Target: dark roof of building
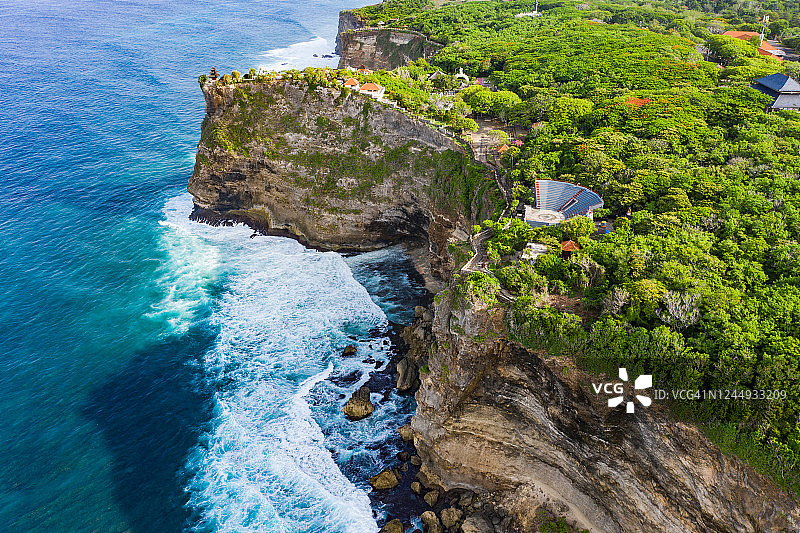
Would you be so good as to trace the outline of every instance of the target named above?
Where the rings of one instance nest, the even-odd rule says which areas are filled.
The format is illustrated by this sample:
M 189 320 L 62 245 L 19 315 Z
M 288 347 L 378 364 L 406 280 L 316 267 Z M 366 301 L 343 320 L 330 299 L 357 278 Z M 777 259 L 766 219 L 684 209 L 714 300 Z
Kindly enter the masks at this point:
M 780 73 L 776 73 L 762 78 L 756 79 L 754 83 L 762 85 L 778 93 L 800 93 L 800 83 L 799 83 L 790 77 Z
M 800 109 L 800 94 L 781 94 L 770 107 L 774 109 Z

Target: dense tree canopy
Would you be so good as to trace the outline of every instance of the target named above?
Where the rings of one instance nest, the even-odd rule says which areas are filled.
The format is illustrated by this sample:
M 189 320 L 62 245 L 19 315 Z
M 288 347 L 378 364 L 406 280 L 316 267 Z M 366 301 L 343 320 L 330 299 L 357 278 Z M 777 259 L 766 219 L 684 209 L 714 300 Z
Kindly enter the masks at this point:
M 470 85 L 458 98 L 476 114 L 491 115 L 527 129 L 524 143 L 505 164 L 517 201 L 531 202 L 534 179 L 557 179 L 589 186 L 604 198 L 605 209 L 596 214 L 614 224 L 612 233 L 596 233 L 588 219 L 580 218 L 553 227 L 532 229 L 520 221 L 485 222 L 496 234 L 487 246 L 491 267 L 500 283 L 517 297 L 510 314 L 517 340 L 549 350 L 566 350 L 589 368 L 607 369 L 620 364 L 652 373 L 661 388 L 740 391 L 733 399 L 675 402 L 675 410 L 702 423 L 713 437 L 727 431 L 724 441 L 748 443 L 748 449 L 732 447 L 785 486 L 800 489 L 800 179 L 800 114 L 792 112 L 765 113 L 770 98 L 749 87 L 754 78 L 785 70 L 797 76 L 798 68 L 758 54 L 752 43 L 718 34 L 728 28 L 760 32 L 760 14 L 771 14 L 767 35 L 791 39 L 800 32 L 797 6 L 770 0 L 761 6 L 725 0 L 687 2 L 688 11 L 665 3 L 541 2 L 542 17 L 514 17 L 533 8 L 534 1 L 457 3 L 434 9 L 430 3 L 395 0 L 364 14 L 396 19 L 446 45 L 430 62 L 450 74 L 462 67 L 469 75 L 489 77 L 500 91 Z M 582 318 L 547 307 L 548 295 L 559 294 L 581 301 Z M 527 242 L 545 243 L 552 251 L 531 263 L 519 257 Z M 562 259 L 558 243 L 569 238 L 581 246 L 569 259 Z M 745 397 L 743 391 L 780 391 L 778 398 Z

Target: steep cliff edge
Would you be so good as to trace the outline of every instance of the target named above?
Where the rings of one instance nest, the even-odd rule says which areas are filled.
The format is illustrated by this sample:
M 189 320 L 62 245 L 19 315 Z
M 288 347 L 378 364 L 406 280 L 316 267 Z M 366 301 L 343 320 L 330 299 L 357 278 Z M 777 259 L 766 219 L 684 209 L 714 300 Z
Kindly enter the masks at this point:
M 423 461 L 421 478 L 427 486 L 446 491 L 465 488 L 478 494 L 484 505 L 467 512 L 473 515 L 464 531 L 537 532 L 541 509 L 565 517 L 574 527 L 595 532 L 784 532 L 800 530 L 800 511 L 795 501 L 738 459 L 724 455 L 694 427 L 669 420 L 657 407 L 627 415 L 623 410 L 610 410 L 574 369 L 554 359 L 543 358 L 508 340 L 503 309 L 488 306 L 473 296 L 465 300 L 450 289 L 438 295 L 432 309 L 405 331 L 412 348 L 408 356 L 422 367 L 417 412 L 412 421 L 415 445 Z
M 362 95 L 340 88 L 331 79 L 279 79 L 227 84 L 207 82 L 202 89 L 207 105 L 194 172 L 187 187 L 197 207 L 214 217 L 242 219 L 254 225 L 287 232 L 312 246 L 342 250 L 368 250 L 405 240 L 414 240 L 430 248 L 433 274 L 443 279 L 452 267 L 445 248 L 455 232 L 464 239 L 471 223 L 490 215 L 500 200 L 494 180 L 485 168 L 473 162 L 471 153 L 450 137 L 405 114 Z
M 421 58 L 430 58 L 443 46 L 428 40 L 425 35 L 412 30 L 389 28 L 359 28 L 340 33 L 337 39 L 338 46 L 337 51 L 340 55 L 339 68 L 364 66 L 372 70 L 386 69 L 388 70 L 407 65 L 411 61 Z
M 364 24 L 360 17 L 354 12 L 350 10 L 342 10 L 339 15 L 339 21 L 336 42 L 335 53 L 341 56 L 342 50 L 342 45 L 341 38 L 343 34 L 349 31 L 362 28 Z

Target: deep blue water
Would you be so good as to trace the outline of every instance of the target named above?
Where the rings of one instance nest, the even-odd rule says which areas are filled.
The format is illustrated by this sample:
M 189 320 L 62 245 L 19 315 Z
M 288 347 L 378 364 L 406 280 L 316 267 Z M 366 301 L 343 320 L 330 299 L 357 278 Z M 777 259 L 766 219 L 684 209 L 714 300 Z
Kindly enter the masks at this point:
M 386 454 L 369 445 L 389 436 L 409 410 L 409 400 L 392 396 L 371 418 L 353 425 L 343 421 L 340 410 L 344 397 L 367 378 L 372 365 L 361 358 L 386 361 L 390 350 L 384 333 L 387 320 L 404 321 L 420 288 L 409 276 L 400 251 L 392 250 L 348 258 L 307 250 L 292 240 L 253 236 L 246 227 L 212 228 L 186 220 L 192 202 L 184 191 L 192 169 L 204 104 L 195 79 L 213 65 L 221 71 L 313 63 L 312 53 L 331 52 L 339 10 L 359 4 L 341 0 L 247 2 L 242 1 L 13 1 L 0 3 L 0 230 L 0 414 L 0 530 L 17 531 L 331 531 L 377 531 L 361 476 L 383 465 Z M 346 360 L 337 355 L 351 341 L 359 345 L 360 357 Z M 339 387 L 327 377 L 362 375 L 358 381 Z

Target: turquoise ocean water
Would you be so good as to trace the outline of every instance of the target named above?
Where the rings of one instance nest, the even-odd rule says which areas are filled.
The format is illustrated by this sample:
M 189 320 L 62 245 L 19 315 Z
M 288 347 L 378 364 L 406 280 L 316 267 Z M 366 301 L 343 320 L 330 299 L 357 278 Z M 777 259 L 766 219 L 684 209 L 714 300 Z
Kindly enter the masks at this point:
M 344 421 L 339 411 L 347 395 L 367 379 L 369 370 L 388 359 L 387 321 L 409 321 L 408 309 L 422 293 L 398 249 L 350 257 L 307 250 L 292 240 L 257 236 L 245 227 L 211 227 L 187 221 L 192 199 L 183 191 L 192 169 L 204 104 L 195 78 L 213 66 L 225 71 L 322 63 L 311 55 L 332 52 L 338 11 L 357 4 L 336 0 L 237 2 L 11 0 L 0 4 L 0 228 L 0 414 L 0 531 L 168 532 L 172 531 L 365 532 L 378 530 L 363 479 L 387 462 L 391 449 L 379 445 L 410 412 L 410 400 L 391 396 L 372 417 L 355 425 Z M 351 342 L 359 344 L 361 357 L 343 360 L 338 353 Z

